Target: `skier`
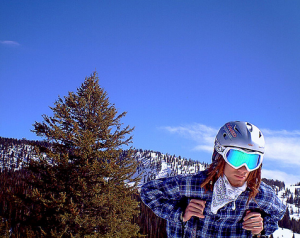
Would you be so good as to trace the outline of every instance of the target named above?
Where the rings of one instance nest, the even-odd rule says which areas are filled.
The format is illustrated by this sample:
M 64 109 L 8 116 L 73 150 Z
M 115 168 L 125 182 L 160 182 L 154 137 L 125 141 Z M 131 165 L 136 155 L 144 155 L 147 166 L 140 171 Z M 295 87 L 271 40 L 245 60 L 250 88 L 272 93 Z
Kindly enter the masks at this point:
M 226 123 L 219 131 L 215 139 L 212 161 L 208 169 L 197 174 L 185 176 L 181 175 L 151 181 L 143 185 L 141 192 L 141 200 L 158 216 L 167 220 L 167 230 L 168 238 L 176 238 L 189 237 L 202 238 L 231 237 L 239 238 L 254 237 L 264 237 L 273 233 L 278 227 L 278 222 L 284 215 L 286 207 L 276 195 L 272 188 L 261 181 L 261 170 L 265 147 L 265 143 L 263 135 L 257 127 L 250 123 L 246 122 L 235 121 Z

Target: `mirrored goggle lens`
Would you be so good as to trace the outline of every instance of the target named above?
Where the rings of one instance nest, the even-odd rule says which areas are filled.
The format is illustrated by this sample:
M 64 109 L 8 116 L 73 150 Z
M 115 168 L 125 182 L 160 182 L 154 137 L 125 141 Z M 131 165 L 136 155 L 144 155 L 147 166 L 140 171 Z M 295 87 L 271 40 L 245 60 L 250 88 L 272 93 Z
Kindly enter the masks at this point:
M 248 167 L 248 169 L 253 170 L 258 168 L 260 164 L 261 159 L 261 155 L 259 154 L 249 154 L 238 150 L 232 149 L 230 149 L 227 153 L 226 155 L 227 159 L 228 162 L 235 167 L 239 167 L 245 163 Z

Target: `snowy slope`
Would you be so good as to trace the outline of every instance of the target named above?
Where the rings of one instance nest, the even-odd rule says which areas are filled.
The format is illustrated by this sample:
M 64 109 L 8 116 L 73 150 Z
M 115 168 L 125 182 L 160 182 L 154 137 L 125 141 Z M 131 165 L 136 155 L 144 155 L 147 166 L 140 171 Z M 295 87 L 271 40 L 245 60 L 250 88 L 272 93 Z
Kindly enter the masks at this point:
M 295 203 L 291 203 L 287 202 L 290 201 L 287 199 L 291 197 L 295 198 L 296 191 L 297 189 L 300 193 L 300 186 L 299 186 L 289 185 L 291 186 L 286 186 L 286 189 L 284 190 L 279 191 L 278 196 L 287 206 L 289 210 L 290 215 L 290 219 L 295 218 L 293 219 L 300 220 L 300 211 L 299 207 L 296 206 Z
M 144 151 L 140 150 L 135 152 L 134 156 L 139 163 L 139 167 L 137 169 L 135 176 L 140 176 L 141 180 L 138 186 L 141 187 L 145 183 L 151 180 L 156 179 L 173 176 L 180 174 L 182 175 L 186 174 L 192 174 L 196 173 L 205 169 L 207 165 L 198 161 L 189 160 L 185 158 L 177 157 L 174 155 L 172 156 L 168 154 L 163 154 L 158 152 L 148 151 Z
M 135 150 L 134 156 L 139 163 L 137 170 L 134 176 L 140 176 L 141 180 L 137 187 L 140 187 L 150 180 L 179 175 L 185 175 L 197 173 L 206 169 L 208 165 L 207 164 L 173 155 L 165 154 L 158 152 L 139 150 Z M 29 158 L 34 158 L 33 146 L 24 144 L 19 146 L 16 145 L 4 146 L 0 144 L 0 172 L 4 167 L 16 170 L 23 166 L 23 161 Z M 289 203 L 291 196 L 295 198 L 296 190 L 299 195 L 300 193 L 300 186 L 286 186 L 285 189 L 281 189 L 277 188 L 279 198 L 287 205 L 290 212 L 290 219 L 300 220 L 299 204 L 297 207 L 294 203 Z M 285 238 L 292 237 L 293 234 L 290 230 L 281 228 L 272 235 L 275 237 L 283 237 Z M 300 238 L 300 234 L 295 234 L 296 237 Z
M 273 237 L 276 238 L 292 238 L 293 236 L 293 232 L 290 230 L 282 228 L 279 228 L 278 230 L 273 233 Z M 295 235 L 294 233 L 295 238 L 300 238 L 300 234 L 295 233 Z

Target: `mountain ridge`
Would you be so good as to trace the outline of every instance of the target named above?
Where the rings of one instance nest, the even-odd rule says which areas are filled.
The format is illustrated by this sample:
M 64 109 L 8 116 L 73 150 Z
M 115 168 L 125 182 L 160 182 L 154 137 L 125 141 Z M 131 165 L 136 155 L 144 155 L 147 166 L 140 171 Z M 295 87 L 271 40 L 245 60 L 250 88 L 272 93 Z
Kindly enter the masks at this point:
M 206 169 L 209 165 L 206 163 L 184 158 L 180 156 L 172 155 L 150 150 L 134 149 L 133 155 L 139 163 L 137 170 L 134 176 L 140 176 L 141 179 L 138 185 L 139 188 L 145 183 L 151 180 L 178 175 L 186 175 L 193 174 Z M 50 143 L 43 141 L 35 141 L 23 139 L 17 139 L 0 137 L 0 173 L 4 170 L 20 170 L 28 160 L 37 157 L 35 149 L 36 145 L 40 148 L 42 153 L 52 145 Z M 287 213 L 279 225 L 284 228 L 288 228 L 293 231 L 300 233 L 300 183 L 298 184 L 286 186 L 284 181 L 263 178 L 262 180 L 273 188 L 278 197 L 288 206 Z

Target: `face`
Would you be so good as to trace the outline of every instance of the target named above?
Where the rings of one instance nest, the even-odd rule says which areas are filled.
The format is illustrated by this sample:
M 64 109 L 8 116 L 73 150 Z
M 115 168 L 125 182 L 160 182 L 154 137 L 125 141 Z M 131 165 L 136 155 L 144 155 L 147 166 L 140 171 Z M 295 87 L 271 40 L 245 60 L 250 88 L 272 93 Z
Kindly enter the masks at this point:
M 238 169 L 235 169 L 232 167 L 227 163 L 225 163 L 224 173 L 228 179 L 231 185 L 235 187 L 239 187 L 243 186 L 243 185 L 248 177 L 249 173 L 250 173 L 246 168 L 245 166 L 242 167 Z

